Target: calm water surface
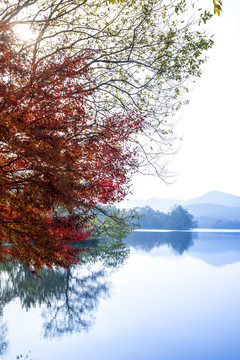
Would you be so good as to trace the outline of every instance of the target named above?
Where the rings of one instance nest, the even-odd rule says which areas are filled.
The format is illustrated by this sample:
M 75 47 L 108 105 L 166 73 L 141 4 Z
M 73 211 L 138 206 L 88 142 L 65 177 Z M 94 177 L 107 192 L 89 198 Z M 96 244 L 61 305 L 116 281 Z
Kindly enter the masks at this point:
M 101 245 L 92 249 L 87 258 L 83 258 L 80 264 L 66 271 L 42 271 L 42 280 L 34 278 L 17 265 L 8 264 L 0 267 L 0 297 L 0 358 L 6 360 L 22 359 L 49 360 L 80 360 L 126 360 L 130 359 L 159 360 L 240 359 L 240 233 L 230 232 L 136 232 L 125 239 L 125 244 L 119 243 L 112 246 Z

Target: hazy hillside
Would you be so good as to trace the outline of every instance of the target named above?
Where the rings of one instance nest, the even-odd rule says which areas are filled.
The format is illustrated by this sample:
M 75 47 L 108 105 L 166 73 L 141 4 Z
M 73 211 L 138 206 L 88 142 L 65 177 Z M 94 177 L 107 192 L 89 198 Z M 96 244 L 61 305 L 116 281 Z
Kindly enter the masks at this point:
M 240 220 L 240 207 L 231 207 L 219 205 L 211 204 L 195 204 L 193 205 L 187 205 L 186 207 L 191 214 L 195 216 L 194 217 L 198 218 L 203 216 L 205 217 L 207 216 L 215 219 L 232 220 Z
M 183 201 L 170 199 L 148 198 L 150 199 L 144 199 L 125 201 L 120 204 L 121 209 L 122 208 L 131 208 L 149 206 L 153 209 L 155 210 L 159 210 L 164 212 L 168 212 L 174 205 L 179 204 L 177 205 L 182 205 Z
M 184 202 L 184 203 L 188 205 L 193 204 L 213 204 L 226 206 L 231 207 L 240 207 L 240 197 L 218 191 L 211 191 L 199 197 L 188 200 Z

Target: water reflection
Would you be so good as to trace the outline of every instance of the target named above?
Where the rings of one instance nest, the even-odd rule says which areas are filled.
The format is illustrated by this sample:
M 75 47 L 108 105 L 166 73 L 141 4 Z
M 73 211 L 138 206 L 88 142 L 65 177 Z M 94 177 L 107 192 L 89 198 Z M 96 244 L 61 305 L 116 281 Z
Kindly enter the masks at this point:
M 81 273 L 78 268 L 75 267 L 67 270 L 64 274 L 64 290 L 61 295 L 60 299 L 54 299 L 52 306 L 45 311 L 43 315 L 45 319 L 44 330 L 44 336 L 50 338 L 63 335 L 65 333 L 79 332 L 83 330 L 87 330 L 92 324 L 94 319 L 94 311 L 96 310 L 99 300 L 103 295 L 108 296 L 109 285 L 106 279 L 106 272 L 102 269 L 95 271 L 91 271 L 84 276 Z
M 27 358 L 43 360 L 66 359 L 78 360 L 80 352 L 82 359 L 95 360 L 109 360 L 113 358 L 117 360 L 128 359 L 165 359 L 172 360 L 181 359 L 220 359 L 238 359 L 240 353 L 238 336 L 240 313 L 239 309 L 240 293 L 238 282 L 240 271 L 240 234 L 225 234 L 178 232 L 153 233 L 137 232 L 125 239 L 126 245 L 121 242 L 112 243 L 83 243 L 91 248 L 90 252 L 82 255 L 79 265 L 72 267 L 66 271 L 61 270 L 41 271 L 42 280 L 35 278 L 17 264 L 6 264 L 1 266 L 0 279 L 0 293 L 1 299 L 0 314 L 0 354 L 7 360 L 16 359 L 16 354 L 26 354 L 30 347 L 33 354 L 38 354 Z M 109 277 L 112 272 L 124 263 L 128 259 L 124 267 L 114 276 Z M 43 341 L 42 337 L 50 339 L 58 338 L 62 341 Z M 129 245 L 134 248 L 128 258 Z M 101 302 L 102 297 L 109 297 L 108 301 Z M 178 256 L 169 256 L 172 252 Z
M 187 251 L 190 247 L 194 245 L 194 240 L 198 238 L 198 234 L 196 233 L 180 231 L 172 231 L 168 232 L 135 232 L 131 234 L 125 241 L 129 246 L 149 252 L 154 248 L 166 245 L 172 249 L 174 253 L 176 253 L 180 255 Z
M 8 341 L 6 340 L 7 330 L 7 324 L 4 322 L 2 322 L 2 308 L 0 308 L 0 356 L 2 356 L 6 354 L 8 347 Z
M 8 303 L 17 298 L 19 299 L 22 307 L 27 310 L 37 305 L 43 308 L 42 316 L 44 317 L 43 333 L 44 337 L 51 338 L 88 329 L 94 323 L 94 313 L 96 310 L 100 299 L 109 294 L 110 284 L 108 280 L 109 274 L 125 262 L 129 254 L 129 250 L 128 246 L 120 241 L 114 242 L 90 242 L 83 244 L 91 247 L 88 252 L 82 254 L 78 265 L 72 267 L 67 270 L 59 269 L 43 270 L 39 273 L 43 279 L 33 277 L 31 273 L 18 264 L 10 263 L 0 265 L 0 293 L 2 310 Z M 6 337 L 7 325 L 2 323 L 0 331 L 0 355 L 6 352 L 7 344 Z M 1 311 L 0 313 L 0 322 L 1 320 Z

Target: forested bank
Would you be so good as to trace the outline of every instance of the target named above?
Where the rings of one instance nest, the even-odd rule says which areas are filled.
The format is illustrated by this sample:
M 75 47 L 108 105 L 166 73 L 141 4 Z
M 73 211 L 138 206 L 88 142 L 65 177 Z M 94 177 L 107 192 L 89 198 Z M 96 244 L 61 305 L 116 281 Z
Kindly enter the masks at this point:
M 197 227 L 197 223 L 194 219 L 194 216 L 181 206 L 180 205 L 174 207 L 170 212 L 166 213 L 162 212 L 158 210 L 153 210 L 150 206 L 140 207 L 135 209 L 138 214 L 140 215 L 139 220 L 139 224 L 142 229 L 158 229 L 181 230 L 188 230 Z

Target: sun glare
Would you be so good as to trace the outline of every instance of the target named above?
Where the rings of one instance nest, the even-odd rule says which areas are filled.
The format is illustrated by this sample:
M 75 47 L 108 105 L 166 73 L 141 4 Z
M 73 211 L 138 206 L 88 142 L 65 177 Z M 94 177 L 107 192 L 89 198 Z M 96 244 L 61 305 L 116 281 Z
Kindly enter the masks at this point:
M 33 33 L 30 27 L 30 25 L 26 24 L 16 24 L 14 28 L 15 31 L 23 41 L 28 41 L 32 39 L 33 37 Z

